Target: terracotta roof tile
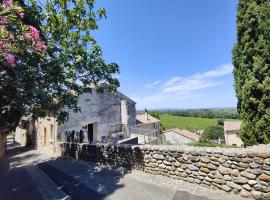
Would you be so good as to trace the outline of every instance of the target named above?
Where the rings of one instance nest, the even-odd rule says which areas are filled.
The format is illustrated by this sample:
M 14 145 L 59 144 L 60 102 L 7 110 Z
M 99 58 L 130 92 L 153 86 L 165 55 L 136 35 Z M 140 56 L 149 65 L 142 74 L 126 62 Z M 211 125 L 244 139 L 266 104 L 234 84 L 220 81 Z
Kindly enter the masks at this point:
M 241 121 L 224 121 L 224 130 L 227 131 L 231 131 L 240 130 L 241 125 Z
M 148 115 L 148 119 L 146 114 L 140 114 L 142 115 L 137 115 L 136 118 L 137 124 L 145 123 L 143 124 L 151 123 L 155 123 L 160 122 L 160 120 L 154 117 L 149 114 Z

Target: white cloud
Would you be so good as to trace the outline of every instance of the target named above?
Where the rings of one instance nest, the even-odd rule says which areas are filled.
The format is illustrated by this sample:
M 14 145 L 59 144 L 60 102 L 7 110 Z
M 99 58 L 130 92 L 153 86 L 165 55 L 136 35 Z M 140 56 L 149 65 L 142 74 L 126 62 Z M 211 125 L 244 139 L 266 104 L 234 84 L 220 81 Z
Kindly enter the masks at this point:
M 174 77 L 172 78 L 164 84 L 163 91 L 165 93 L 169 93 L 173 92 L 180 93 L 184 93 L 202 89 L 215 86 L 220 84 L 220 83 L 212 79 L 219 77 L 224 76 L 228 74 L 231 74 L 233 69 L 233 65 L 231 64 L 225 64 L 227 65 L 222 65 L 219 67 L 215 69 L 202 73 L 198 73 L 191 76 L 185 77 Z
M 138 103 L 138 107 L 142 108 L 143 107 L 154 107 L 159 108 L 163 105 L 168 105 L 165 107 L 170 107 L 175 105 L 179 105 L 179 100 L 187 99 L 195 97 L 203 96 L 193 92 L 208 88 L 216 86 L 222 84 L 218 78 L 231 74 L 233 69 L 233 64 L 224 64 L 212 70 L 207 71 L 202 73 L 197 73 L 190 76 L 183 77 L 181 76 L 176 76 L 171 78 L 163 83 L 159 80 L 145 85 L 145 88 L 154 88 L 160 91 L 152 93 L 154 94 L 149 94 L 145 96 L 133 96 L 133 99 Z
M 155 81 L 151 83 L 146 84 L 145 87 L 146 88 L 153 88 L 160 84 L 162 82 L 159 80 L 157 81 Z
M 219 67 L 213 70 L 208 71 L 202 74 L 201 76 L 205 78 L 211 78 L 218 77 L 230 74 L 232 73 L 234 66 L 231 64 L 226 64 L 222 65 Z

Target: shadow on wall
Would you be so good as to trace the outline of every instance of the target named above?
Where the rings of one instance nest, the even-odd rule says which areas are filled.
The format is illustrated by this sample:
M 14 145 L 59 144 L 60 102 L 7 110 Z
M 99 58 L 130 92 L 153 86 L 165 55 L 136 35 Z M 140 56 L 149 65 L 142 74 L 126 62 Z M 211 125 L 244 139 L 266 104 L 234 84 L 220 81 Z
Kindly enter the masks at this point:
M 112 146 L 108 145 L 93 145 L 89 144 L 67 143 L 62 143 L 60 147 L 61 147 L 62 156 L 71 157 L 77 159 L 96 163 L 106 165 L 116 166 L 120 166 L 124 167 L 128 170 L 137 169 L 144 170 L 145 165 L 144 160 L 144 155 L 141 150 L 138 146 L 130 149 L 131 145 Z

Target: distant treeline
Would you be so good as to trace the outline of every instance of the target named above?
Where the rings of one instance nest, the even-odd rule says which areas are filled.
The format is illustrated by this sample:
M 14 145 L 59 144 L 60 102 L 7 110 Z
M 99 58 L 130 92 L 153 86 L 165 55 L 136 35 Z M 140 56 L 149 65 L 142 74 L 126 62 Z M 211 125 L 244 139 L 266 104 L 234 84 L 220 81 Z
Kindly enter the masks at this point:
M 164 114 L 168 114 L 174 116 L 193 117 L 209 118 L 232 119 L 240 119 L 240 117 L 236 109 L 232 108 L 225 108 L 223 109 L 196 109 L 178 110 L 149 110 L 150 113 L 156 113 L 153 115 Z M 142 112 L 141 110 L 140 114 Z

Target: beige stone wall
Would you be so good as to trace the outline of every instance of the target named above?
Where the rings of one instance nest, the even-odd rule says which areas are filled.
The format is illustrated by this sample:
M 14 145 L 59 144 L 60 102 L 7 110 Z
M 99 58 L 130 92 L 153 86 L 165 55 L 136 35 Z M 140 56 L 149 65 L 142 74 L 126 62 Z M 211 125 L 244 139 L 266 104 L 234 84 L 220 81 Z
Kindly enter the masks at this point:
M 60 146 L 62 155 L 93 162 L 105 164 L 119 165 L 131 169 L 142 170 L 149 173 L 161 175 L 201 185 L 213 189 L 226 191 L 225 192 L 238 194 L 246 198 L 261 199 L 265 200 L 270 198 L 270 145 L 261 146 L 249 148 L 233 148 L 229 149 L 223 148 L 209 148 L 185 146 L 171 146 L 145 145 L 141 146 L 133 145 L 125 145 L 111 146 L 68 143 L 62 143 Z
M 27 130 L 19 127 L 17 127 L 15 131 L 15 142 L 21 145 L 21 146 L 25 146 L 27 141 L 26 136 L 27 138 L 26 134 L 27 136 Z
M 35 123 L 34 125 L 35 127 L 37 139 L 36 137 L 37 146 L 37 150 L 38 149 L 47 153 L 54 153 L 56 150 L 57 144 L 58 124 L 55 117 L 47 117 L 45 118 L 39 118 Z
M 94 142 L 101 141 L 102 136 L 111 136 L 111 128 L 113 124 L 119 124 L 123 122 L 128 122 L 129 127 L 136 128 L 136 114 L 135 103 L 131 103 L 133 102 L 118 92 L 116 95 L 107 92 L 101 93 L 94 92 L 81 95 L 78 100 L 78 105 L 81 109 L 81 112 L 73 113 L 75 112 L 69 112 L 69 120 L 59 126 L 59 129 L 61 133 L 61 141 L 65 141 L 65 132 L 70 130 L 71 131 L 73 130 L 79 132 L 81 129 L 89 124 L 94 124 Z
M 232 146 L 232 145 L 240 147 L 244 145 L 244 144 L 241 139 L 238 132 L 240 131 L 227 131 L 225 135 L 225 138 L 226 144 Z
M 0 132 L 0 158 L 2 158 L 5 154 L 5 149 L 6 139 L 6 135 L 5 135 Z

